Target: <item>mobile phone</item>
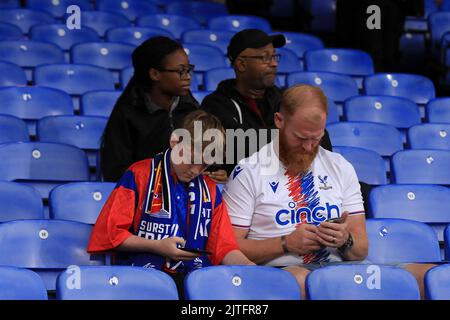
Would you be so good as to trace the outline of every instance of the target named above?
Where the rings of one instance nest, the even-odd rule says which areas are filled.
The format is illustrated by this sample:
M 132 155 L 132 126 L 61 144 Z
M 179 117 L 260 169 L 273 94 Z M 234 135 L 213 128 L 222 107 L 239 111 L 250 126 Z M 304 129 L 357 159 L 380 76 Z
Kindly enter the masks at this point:
M 209 251 L 197 248 L 192 248 L 180 247 L 182 248 L 178 248 L 181 250 L 194 253 L 203 254 L 211 255 L 212 253 Z
M 326 221 L 326 222 L 335 223 L 342 223 L 342 221 L 340 217 L 336 217 L 338 218 L 333 218 Z
M 221 166 L 217 165 L 211 165 L 205 170 L 209 172 L 214 172 L 220 170 L 221 168 Z

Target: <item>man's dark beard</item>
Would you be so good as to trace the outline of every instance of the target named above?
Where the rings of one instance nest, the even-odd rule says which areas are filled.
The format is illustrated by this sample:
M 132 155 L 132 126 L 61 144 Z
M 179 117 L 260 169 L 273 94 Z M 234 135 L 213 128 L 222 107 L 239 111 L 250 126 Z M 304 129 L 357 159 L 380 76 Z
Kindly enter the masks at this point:
M 316 146 L 311 153 L 305 153 L 305 150 L 301 147 L 294 149 L 289 147 L 286 143 L 285 137 L 285 133 L 280 129 L 279 143 L 279 147 L 280 159 L 287 169 L 288 174 L 292 176 L 301 175 L 305 174 L 307 172 L 311 165 L 318 152 L 319 145 Z

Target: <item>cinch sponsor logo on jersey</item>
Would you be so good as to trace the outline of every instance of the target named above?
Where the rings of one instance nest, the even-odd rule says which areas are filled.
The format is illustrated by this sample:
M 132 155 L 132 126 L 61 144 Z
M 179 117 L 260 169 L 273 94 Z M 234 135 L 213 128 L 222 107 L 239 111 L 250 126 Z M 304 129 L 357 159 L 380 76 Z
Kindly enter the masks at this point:
M 312 210 L 308 207 L 304 207 L 296 208 L 296 204 L 293 202 L 289 202 L 289 209 L 283 209 L 278 211 L 275 216 L 275 220 L 278 225 L 284 226 L 290 224 L 300 224 L 302 215 L 306 215 L 306 222 L 309 224 L 316 224 L 327 220 L 336 217 L 340 217 L 340 211 L 338 205 L 333 205 L 327 202 L 324 207 L 322 206 L 315 206 Z

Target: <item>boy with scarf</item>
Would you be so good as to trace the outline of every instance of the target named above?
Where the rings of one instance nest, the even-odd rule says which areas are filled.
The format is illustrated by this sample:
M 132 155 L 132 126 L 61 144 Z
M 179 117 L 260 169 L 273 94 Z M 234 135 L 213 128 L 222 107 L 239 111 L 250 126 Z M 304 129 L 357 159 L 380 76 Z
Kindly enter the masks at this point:
M 153 158 L 140 161 L 132 165 L 121 178 L 105 204 L 94 227 L 88 246 L 88 253 L 96 253 L 114 250 L 113 264 L 129 265 L 155 268 L 169 273 L 175 280 L 179 288 L 185 275 L 192 270 L 211 265 L 225 264 L 232 265 L 254 265 L 240 250 L 233 233 L 226 206 L 217 186 L 209 177 L 201 175 L 211 161 L 203 156 L 201 165 L 190 161 L 179 161 L 183 152 L 190 153 L 189 160 L 196 159 L 191 151 L 197 142 L 181 140 L 173 133 L 170 143 L 171 148 Z M 223 148 L 224 140 L 224 130 L 218 119 L 214 116 L 199 110 L 187 115 L 182 128 L 188 131 L 190 137 L 197 138 L 194 134 L 195 123 L 200 124 L 202 136 L 210 129 L 215 129 L 216 134 L 213 141 L 214 149 Z M 196 253 L 182 250 L 183 247 L 203 250 L 209 253 Z

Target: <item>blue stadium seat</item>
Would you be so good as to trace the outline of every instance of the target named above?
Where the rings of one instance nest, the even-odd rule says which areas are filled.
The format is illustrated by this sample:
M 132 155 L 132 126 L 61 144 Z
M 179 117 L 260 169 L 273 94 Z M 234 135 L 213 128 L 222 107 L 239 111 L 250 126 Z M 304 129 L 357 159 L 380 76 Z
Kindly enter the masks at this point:
M 48 298 L 46 288 L 44 283 L 40 276 L 34 272 L 26 269 L 4 266 L 0 266 L 0 300 L 47 300 Z
M 403 149 L 402 138 L 400 132 L 394 127 L 383 124 L 368 122 L 341 122 L 339 123 L 331 124 L 327 126 L 332 144 L 338 146 L 347 146 L 363 148 L 375 151 L 382 156 L 390 156 L 397 151 Z
M 279 83 L 281 83 L 284 88 L 287 74 L 302 71 L 302 65 L 297 56 L 292 50 L 284 48 L 277 48 L 276 52 L 281 55 L 280 60 L 278 63 L 277 75 Z
M 122 43 L 134 46 L 139 46 L 143 42 L 153 37 L 160 36 L 165 36 L 171 38 L 175 37 L 168 31 L 160 28 L 140 27 L 119 27 L 110 29 L 106 33 L 106 41 L 113 42 Z
M 371 185 L 383 185 L 387 183 L 386 172 L 385 164 L 383 159 L 378 153 L 374 151 L 361 148 L 353 147 L 333 146 L 333 152 L 336 152 L 340 154 L 348 161 L 353 165 L 357 174 L 359 181 L 361 181 Z
M 364 90 L 367 95 L 386 95 L 403 97 L 411 100 L 420 105 L 425 105 L 429 101 L 435 97 L 435 89 L 432 81 L 429 79 L 423 76 L 412 74 L 407 74 L 393 73 L 389 74 L 385 73 L 380 73 L 366 77 L 364 81 Z
M 29 142 L 29 134 L 27 125 L 25 121 L 17 117 L 5 114 L 0 114 L 0 143 L 17 142 Z M 0 93 L 2 91 L 0 87 Z
M 202 26 L 194 19 L 190 17 L 186 16 L 175 15 L 167 14 L 150 14 L 140 17 L 137 21 L 137 26 L 146 27 L 156 27 L 164 29 L 169 31 L 178 39 L 180 39 L 183 32 L 193 29 L 198 29 Z
M 50 116 L 42 118 L 37 122 L 37 140 L 41 142 L 45 142 L 62 143 L 72 145 L 84 150 L 88 158 L 90 167 L 95 167 L 97 150 L 99 150 L 101 142 L 101 138 L 108 119 L 107 117 L 87 116 L 72 116 Z
M 196 270 L 187 275 L 185 282 L 185 295 L 187 300 L 299 300 L 301 297 L 300 289 L 294 277 L 288 272 L 284 270 L 271 267 L 261 266 L 214 266 Z M 208 286 L 204 285 L 208 282 Z
M 445 250 L 445 259 L 446 261 L 450 261 L 450 226 L 447 226 L 444 231 Z
M 115 81 L 112 72 L 106 69 L 89 65 L 63 64 L 55 64 L 51 65 L 41 66 L 35 69 L 35 82 L 37 85 L 53 87 L 65 91 L 73 96 L 80 96 L 89 91 L 100 90 L 115 90 Z M 76 103 L 74 106 L 75 110 L 78 110 Z
M 180 15 L 191 16 L 195 18 L 201 25 L 206 25 L 209 19 L 219 16 L 225 15 L 229 14 L 226 5 L 222 3 L 207 2 L 201 1 L 190 1 L 186 2 L 180 1 L 178 2 L 169 3 L 166 8 L 166 12 L 170 14 L 175 14 Z
M 13 63 L 25 68 L 27 73 L 27 80 L 32 81 L 32 69 L 40 65 L 47 64 L 64 63 L 64 53 L 57 45 L 45 42 L 26 40 L 22 41 L 4 41 L 0 42 L 0 60 Z
M 209 45 L 197 44 L 185 44 L 183 47 L 189 58 L 189 62 L 195 66 L 194 75 L 198 76 L 197 77 L 197 82 L 201 85 L 203 82 L 203 76 L 204 72 L 214 68 L 219 68 L 227 66 L 225 59 L 221 51 L 217 48 Z
M 312 19 L 310 25 L 311 31 L 321 33 L 330 33 L 335 31 L 336 25 L 336 0 L 323 0 L 321 1 L 309 1 L 309 13 Z
M 45 219 L 43 203 L 40 194 L 33 188 L 29 186 L 14 182 L 4 181 L 0 181 L 0 223 L 16 220 L 35 219 Z
M 432 150 L 406 150 L 395 153 L 391 159 L 391 165 L 393 173 L 393 182 L 400 184 L 435 184 L 450 185 L 450 170 L 448 170 L 448 165 L 450 162 L 450 151 L 440 150 Z
M 16 65 L 16 64 L 0 61 L 0 86 L 26 85 L 27 83 L 26 74 L 24 70 L 19 66 Z
M 432 122 L 441 123 L 450 123 L 450 97 L 445 98 L 439 98 L 433 99 L 429 101 L 426 107 L 426 112 L 428 121 L 434 123 Z
M 401 57 L 400 62 L 400 67 L 403 69 L 414 70 L 418 66 L 423 64 L 426 56 L 426 40 L 425 33 L 420 33 L 406 32 L 401 36 L 399 45 L 399 49 Z M 427 27 L 426 19 L 424 22 L 425 27 Z
M 86 10 L 91 10 L 91 2 L 88 0 L 56 0 L 58 1 L 52 0 L 26 0 L 26 8 L 31 9 L 38 11 L 44 11 L 50 14 L 56 18 L 61 18 L 66 15 L 67 8 L 72 5 L 76 5 L 80 8 L 82 12 Z
M 408 139 L 409 145 L 411 149 L 433 149 L 446 150 L 450 151 L 450 124 L 430 123 L 425 124 L 421 124 L 411 127 L 408 131 Z
M 294 32 L 282 32 L 286 39 L 286 45 L 283 47 L 292 50 L 296 54 L 298 58 L 303 60 L 305 52 L 309 50 L 320 49 L 324 48 L 324 43 L 320 38 L 310 34 Z
M 72 221 L 54 220 L 21 220 L 19 221 L 13 221 L 0 224 L 0 245 L 2 249 L 0 252 L 0 265 L 4 265 L 31 269 L 40 274 L 44 281 L 47 290 L 55 290 L 56 278 L 58 274 L 69 266 L 76 265 L 80 266 L 85 265 L 104 265 L 103 257 L 89 255 L 86 250 L 93 226 Z
M 233 79 L 235 78 L 235 74 L 233 68 L 229 67 L 224 67 L 220 68 L 217 68 L 211 69 L 205 72 L 204 77 L 204 84 L 205 90 L 210 91 L 214 91 L 216 90 L 219 83 L 224 80 L 229 79 Z
M 183 43 L 197 43 L 210 45 L 219 48 L 226 57 L 227 53 L 227 48 L 230 41 L 234 34 L 234 32 L 223 30 L 201 29 L 197 29 L 193 30 L 188 30 L 182 34 L 181 39 Z
M 327 124 L 335 123 L 340 121 L 339 115 L 339 111 L 338 107 L 334 101 L 330 99 L 328 99 L 328 112 L 326 125 Z
M 23 38 L 23 35 L 21 29 L 16 26 L 12 24 L 1 22 L 0 25 L 0 41 L 11 40 L 19 40 Z
M 321 49 L 311 50 L 305 53 L 304 57 L 305 65 L 305 69 L 309 71 L 320 71 L 333 72 L 348 75 L 354 77 L 357 82 L 360 89 L 362 89 L 363 78 L 374 73 L 374 65 L 371 56 L 366 52 L 359 50 L 334 48 L 336 49 Z
M 438 237 L 439 241 L 443 241 L 443 230 L 450 221 L 450 217 L 447 210 L 442 210 L 442 204 L 450 202 L 450 189 L 446 187 L 435 185 L 418 185 L 410 184 L 408 185 L 390 185 L 375 187 L 370 193 L 369 199 L 370 217 L 377 218 L 397 218 L 414 220 L 429 224 L 435 231 Z
M 420 291 L 416 280 L 412 274 L 405 270 L 399 267 L 378 265 L 355 264 L 353 265 L 335 265 L 329 266 L 312 271 L 307 277 L 305 285 L 308 300 L 420 300 Z
M 428 300 L 450 300 L 450 264 L 443 265 L 437 266 L 428 271 L 425 275 L 424 281 L 425 293 L 425 298 Z
M 100 39 L 96 31 L 90 28 L 86 27 L 79 29 L 75 29 L 71 30 L 67 28 L 65 24 L 55 24 L 51 25 L 42 25 L 34 26 L 30 31 L 30 38 L 36 41 L 50 42 L 59 46 L 63 51 L 69 51 L 72 46 L 76 44 L 87 42 L 92 42 L 99 41 Z
M 81 26 L 84 27 L 85 26 L 93 29 L 97 32 L 100 37 L 104 37 L 107 30 L 111 28 L 120 27 L 130 27 L 132 26 L 129 20 L 124 16 L 120 14 L 111 12 L 93 11 L 83 11 L 82 13 Z
M 208 95 L 212 93 L 212 91 L 193 91 L 192 94 L 199 104 L 201 104 L 204 98 Z
M 412 220 L 400 219 L 366 219 L 366 227 L 369 246 L 367 259 L 373 263 L 386 264 L 433 262 L 437 262 L 441 261 L 441 257 L 438 240 L 437 236 L 432 228 L 426 224 Z
M 0 22 L 10 23 L 20 28 L 23 34 L 27 34 L 32 26 L 39 24 L 50 24 L 55 23 L 54 17 L 45 12 L 36 10 L 22 9 L 5 9 L 0 11 Z
M 289 87 L 298 84 L 307 84 L 320 87 L 328 98 L 336 102 L 342 102 L 349 98 L 358 94 L 357 82 L 349 76 L 326 72 L 295 72 L 288 75 L 286 81 L 286 85 Z
M 82 283 L 79 289 L 75 290 L 68 288 L 67 283 L 73 277 L 71 267 L 66 271 L 61 273 L 57 279 L 56 292 L 58 300 L 178 300 L 178 293 L 175 283 L 170 276 L 163 272 L 152 268 L 144 268 L 128 266 L 87 266 L 78 268 Z
M 434 57 L 438 57 L 440 49 L 441 40 L 444 34 L 450 31 L 450 12 L 444 12 L 436 12 L 431 14 L 428 19 L 431 36 L 431 51 Z
M 158 13 L 160 11 L 157 5 L 151 1 L 141 0 L 96 0 L 96 6 L 97 10 L 104 11 L 108 11 L 121 14 L 127 17 L 130 21 L 134 21 L 139 16 L 146 14 Z
M 89 64 L 109 69 L 118 71 L 132 64 L 131 57 L 134 48 L 133 46 L 120 43 L 90 42 L 92 43 L 84 43 L 73 46 L 71 50 L 71 57 L 72 63 L 81 64 Z
M 109 117 L 113 108 L 119 97 L 123 93 L 120 91 L 107 90 L 103 91 L 93 91 L 85 93 L 81 98 L 80 114 L 86 116 L 96 116 Z
M 33 86 L 28 87 L 10 87 L 0 88 L 0 101 L 2 101 L 2 113 L 11 115 L 22 119 L 26 121 L 28 125 L 28 130 L 30 135 L 34 136 L 36 131 L 35 126 L 37 120 L 45 116 L 54 115 L 73 115 L 73 105 L 70 96 L 65 92 L 55 89 L 45 87 Z
M 42 198 L 47 199 L 50 190 L 55 186 L 64 183 L 74 181 L 89 181 L 89 171 L 88 162 L 85 153 L 76 147 L 62 144 L 37 142 L 27 142 L 25 143 L 9 143 L 0 145 L 0 155 L 2 160 L 0 164 L 0 180 L 20 182 L 35 187 L 40 193 Z
M 2 2 L 0 4 L 0 9 L 4 9 L 19 8 L 20 6 L 20 0 L 2 0 Z
M 96 221 L 102 209 L 102 208 L 115 186 L 115 183 L 109 182 L 72 182 L 57 187 L 52 190 L 49 196 L 49 212 L 52 219 L 76 221 L 93 225 Z
M 225 15 L 220 17 L 211 18 L 208 22 L 208 28 L 211 29 L 227 30 L 230 31 L 237 32 L 244 29 L 259 29 L 269 34 L 272 30 L 270 23 L 265 19 L 260 17 L 248 15 Z

